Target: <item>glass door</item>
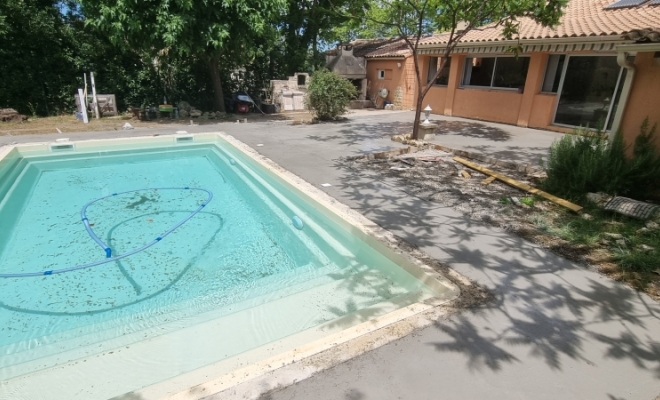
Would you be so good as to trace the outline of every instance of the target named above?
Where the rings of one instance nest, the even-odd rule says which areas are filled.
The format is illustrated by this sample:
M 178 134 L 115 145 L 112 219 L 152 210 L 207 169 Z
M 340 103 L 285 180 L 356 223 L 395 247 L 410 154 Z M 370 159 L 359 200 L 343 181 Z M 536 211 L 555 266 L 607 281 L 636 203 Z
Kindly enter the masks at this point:
M 625 78 L 623 69 L 618 64 L 615 56 L 569 56 L 568 61 L 565 65 L 554 122 L 561 125 L 580 126 L 608 130 L 611 126 L 619 97 L 620 88 Z

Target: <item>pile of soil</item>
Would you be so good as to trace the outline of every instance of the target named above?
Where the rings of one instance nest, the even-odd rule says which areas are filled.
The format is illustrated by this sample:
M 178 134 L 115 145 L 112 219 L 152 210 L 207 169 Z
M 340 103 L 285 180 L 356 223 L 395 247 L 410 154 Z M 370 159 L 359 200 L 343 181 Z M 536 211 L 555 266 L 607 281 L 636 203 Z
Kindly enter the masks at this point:
M 4 109 L 0 109 L 0 122 L 22 122 L 28 120 L 27 116 L 20 114 L 15 110 L 10 108 L 6 108 Z

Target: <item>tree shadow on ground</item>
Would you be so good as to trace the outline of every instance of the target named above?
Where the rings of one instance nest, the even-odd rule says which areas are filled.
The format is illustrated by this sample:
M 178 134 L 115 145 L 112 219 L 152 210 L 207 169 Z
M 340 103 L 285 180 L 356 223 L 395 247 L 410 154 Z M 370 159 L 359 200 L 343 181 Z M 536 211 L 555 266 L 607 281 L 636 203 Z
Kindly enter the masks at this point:
M 502 129 L 475 122 L 453 121 L 434 121 L 438 126 L 435 131 L 436 134 L 448 135 L 449 134 L 484 139 L 492 141 L 506 141 L 511 139 L 511 135 L 509 133 Z
M 460 316 L 436 323 L 435 327 L 444 333 L 446 340 L 430 344 L 437 352 L 459 352 L 465 355 L 469 370 L 487 369 L 498 372 L 506 365 L 521 362 L 520 351 L 525 348 L 529 357 L 541 359 L 554 371 L 564 370 L 564 362 L 569 359 L 595 366 L 603 359 L 628 361 L 660 379 L 660 344 L 657 340 L 657 333 L 660 328 L 660 305 L 645 295 L 562 258 L 520 238 L 493 227 L 484 226 L 447 208 L 435 207 L 429 202 L 403 192 L 400 187 L 381 179 L 376 186 L 373 182 L 379 178 L 349 168 L 339 160 L 334 167 L 342 171 L 341 187 L 335 189 L 338 200 L 350 204 L 373 221 L 438 260 L 448 263 L 460 272 L 484 285 L 494 293 L 495 301 L 480 308 L 473 317 Z

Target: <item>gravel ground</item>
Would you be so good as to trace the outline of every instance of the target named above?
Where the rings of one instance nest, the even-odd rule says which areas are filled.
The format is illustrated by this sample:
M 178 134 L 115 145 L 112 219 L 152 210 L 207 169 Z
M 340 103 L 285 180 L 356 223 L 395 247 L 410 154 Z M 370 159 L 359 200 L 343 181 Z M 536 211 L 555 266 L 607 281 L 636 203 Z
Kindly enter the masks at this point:
M 452 160 L 454 155 L 442 151 L 429 149 L 384 160 L 369 160 L 365 157 L 346 161 L 352 169 L 367 169 L 376 171 L 388 177 L 397 179 L 403 190 L 414 196 L 450 207 L 467 216 L 508 230 L 526 215 L 532 213 L 534 208 L 546 210 L 547 204 L 536 202 L 532 207 L 525 204 L 515 205 L 514 200 L 527 197 L 527 193 L 496 180 L 486 186 L 480 182 L 489 177 Z M 500 171 L 501 172 L 524 183 L 535 184 L 527 174 L 513 170 Z
M 562 207 L 496 180 L 486 185 L 481 183 L 488 177 L 453 160 L 454 155 L 438 150 L 427 149 L 386 159 L 363 157 L 343 160 L 348 167 L 355 170 L 371 170 L 396 181 L 398 187 L 411 195 L 452 208 L 470 218 L 516 234 L 566 258 L 597 270 L 613 279 L 622 281 L 660 300 L 660 268 L 654 273 L 626 272 L 616 265 L 613 249 L 616 243 L 604 239 L 591 245 L 570 242 L 561 238 L 556 231 L 567 228 L 567 218 L 591 218 L 587 215 L 576 216 Z M 486 166 L 491 169 L 517 180 L 535 186 L 538 182 L 538 177 L 502 167 Z

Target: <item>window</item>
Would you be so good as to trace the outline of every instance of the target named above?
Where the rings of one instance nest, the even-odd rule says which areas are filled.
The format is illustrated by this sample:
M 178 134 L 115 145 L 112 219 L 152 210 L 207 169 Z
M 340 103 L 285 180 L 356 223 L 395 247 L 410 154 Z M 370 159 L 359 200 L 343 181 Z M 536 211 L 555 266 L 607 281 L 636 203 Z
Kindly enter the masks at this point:
M 529 65 L 529 56 L 521 57 L 516 58 L 514 57 L 486 57 L 482 58 L 470 57 L 466 58 L 464 71 L 462 85 L 518 89 L 524 86 Z
M 625 79 L 624 69 L 618 65 L 616 56 L 571 55 L 567 57 L 567 65 L 565 69 L 562 88 L 561 87 L 554 119 L 554 123 L 563 125 L 580 126 L 610 130 L 617 107 L 622 86 Z
M 446 62 L 441 72 L 436 80 L 434 84 L 438 85 L 442 85 L 446 86 L 448 83 L 449 73 L 450 69 L 451 57 L 449 57 Z M 429 66 L 427 78 L 427 84 L 433 77 L 437 71 L 437 67 L 439 62 L 441 62 L 441 58 L 435 57 L 430 57 L 429 62 Z
M 548 93 L 557 93 L 559 86 L 561 76 L 565 60 L 565 55 L 549 55 L 548 62 L 546 68 L 544 79 L 541 91 Z
M 385 79 L 385 70 L 378 70 L 378 79 L 382 80 Z

